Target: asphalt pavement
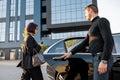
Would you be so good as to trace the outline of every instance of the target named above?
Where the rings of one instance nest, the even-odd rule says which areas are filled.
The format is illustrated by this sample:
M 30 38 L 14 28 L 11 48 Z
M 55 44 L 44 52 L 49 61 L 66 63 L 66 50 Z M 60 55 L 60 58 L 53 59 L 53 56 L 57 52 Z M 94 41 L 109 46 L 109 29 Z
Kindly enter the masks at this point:
M 0 60 L 0 80 L 20 80 L 21 72 L 22 74 L 22 69 L 15 66 L 18 64 L 19 60 Z
M 0 80 L 20 80 L 21 75 L 22 73 L 22 69 L 20 67 L 16 67 L 16 66 L 19 62 L 19 60 L 0 60 Z M 46 72 L 46 65 L 48 64 L 44 63 L 46 64 L 41 65 L 41 68 L 43 75 L 44 80 L 51 80 L 48 76 Z

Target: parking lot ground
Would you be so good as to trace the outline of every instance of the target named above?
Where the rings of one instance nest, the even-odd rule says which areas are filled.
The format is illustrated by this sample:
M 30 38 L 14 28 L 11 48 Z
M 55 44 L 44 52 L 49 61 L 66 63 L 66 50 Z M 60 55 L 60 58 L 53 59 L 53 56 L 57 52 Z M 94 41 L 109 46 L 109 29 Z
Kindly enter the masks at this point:
M 22 73 L 22 69 L 18 67 L 15 66 L 19 63 L 19 60 L 0 60 L 0 80 L 20 80 L 21 75 Z M 45 64 L 41 66 L 41 69 L 43 74 L 44 80 L 51 80 L 48 76 L 45 70 L 46 70 L 46 65 L 48 64 Z
M 19 63 L 19 60 L 0 60 L 0 80 L 20 80 L 21 72 L 22 74 L 22 69 L 15 66 Z

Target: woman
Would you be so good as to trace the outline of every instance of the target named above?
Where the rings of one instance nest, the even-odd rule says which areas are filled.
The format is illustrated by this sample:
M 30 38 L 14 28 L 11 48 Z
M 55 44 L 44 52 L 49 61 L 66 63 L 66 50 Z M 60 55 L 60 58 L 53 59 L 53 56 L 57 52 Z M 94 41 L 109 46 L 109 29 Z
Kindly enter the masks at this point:
M 41 48 L 41 47 L 36 41 L 34 38 L 34 35 L 38 32 L 38 28 L 37 24 L 33 23 L 29 23 L 25 29 L 26 34 L 24 34 L 24 45 L 26 46 L 22 47 L 23 53 L 23 55 L 21 63 L 18 64 L 19 67 L 20 65 L 23 69 L 23 72 L 21 78 L 21 80 L 30 80 L 32 77 L 32 80 L 43 80 L 43 78 L 40 66 L 34 67 L 33 68 L 32 61 L 32 57 L 34 54 L 34 53 L 33 49 L 37 49 L 35 50 L 39 52 Z

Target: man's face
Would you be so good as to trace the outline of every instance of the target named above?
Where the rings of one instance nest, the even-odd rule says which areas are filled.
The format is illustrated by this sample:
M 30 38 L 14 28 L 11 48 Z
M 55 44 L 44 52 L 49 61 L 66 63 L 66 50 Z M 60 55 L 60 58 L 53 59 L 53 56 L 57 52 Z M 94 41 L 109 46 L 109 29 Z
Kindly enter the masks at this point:
M 85 9 L 85 18 L 90 21 L 92 16 L 91 15 L 91 10 L 89 9 Z

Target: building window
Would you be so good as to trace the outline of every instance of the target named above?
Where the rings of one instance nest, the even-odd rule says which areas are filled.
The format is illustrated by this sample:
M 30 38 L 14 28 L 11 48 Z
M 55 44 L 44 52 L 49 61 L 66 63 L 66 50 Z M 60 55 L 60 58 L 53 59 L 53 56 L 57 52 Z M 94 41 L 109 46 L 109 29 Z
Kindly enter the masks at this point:
M 11 18 L 12 17 L 15 16 L 15 6 L 16 0 L 11 0 L 10 13 Z
M 86 21 L 84 14 L 84 10 L 87 5 L 92 3 L 92 0 L 51 0 L 51 20 L 52 24 L 68 23 L 75 22 Z
M 7 4 L 6 0 L 0 0 L 0 12 L 1 10 L 0 14 L 0 18 L 6 17 L 6 5 L 7 7 L 6 2 Z
M 3 22 L 1 23 L 0 24 L 0 42 L 6 41 L 5 40 L 5 30 L 6 26 L 5 28 L 6 24 L 7 23 Z
M 18 0 L 18 16 L 20 16 L 20 8 L 21 0 Z
M 20 39 L 20 21 L 17 21 L 17 41 L 21 40 Z
M 34 13 L 34 0 L 26 0 L 26 15 L 30 15 Z
M 28 19 L 30 20 L 26 20 L 26 26 L 31 22 L 33 22 L 33 19 Z
M 60 39 L 72 37 L 85 37 L 87 35 L 87 31 L 80 31 L 76 32 L 71 32 L 59 33 L 52 33 L 52 39 Z
M 14 32 L 15 28 L 15 22 L 13 21 L 10 22 L 9 35 L 9 41 L 14 41 L 15 39 L 14 34 L 15 36 L 15 30 Z

